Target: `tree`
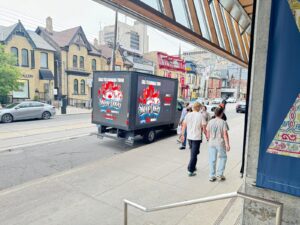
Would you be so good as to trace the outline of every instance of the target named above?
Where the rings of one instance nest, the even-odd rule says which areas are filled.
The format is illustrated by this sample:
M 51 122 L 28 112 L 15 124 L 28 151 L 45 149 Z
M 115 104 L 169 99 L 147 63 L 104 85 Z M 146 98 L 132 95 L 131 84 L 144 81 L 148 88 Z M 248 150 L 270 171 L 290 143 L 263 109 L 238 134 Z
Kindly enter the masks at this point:
M 5 52 L 4 47 L 4 46 L 0 44 L 0 96 L 6 96 L 13 91 L 18 89 L 19 85 L 18 80 L 20 79 L 21 75 L 19 68 L 15 66 L 16 62 L 16 58 L 14 57 L 10 54 Z

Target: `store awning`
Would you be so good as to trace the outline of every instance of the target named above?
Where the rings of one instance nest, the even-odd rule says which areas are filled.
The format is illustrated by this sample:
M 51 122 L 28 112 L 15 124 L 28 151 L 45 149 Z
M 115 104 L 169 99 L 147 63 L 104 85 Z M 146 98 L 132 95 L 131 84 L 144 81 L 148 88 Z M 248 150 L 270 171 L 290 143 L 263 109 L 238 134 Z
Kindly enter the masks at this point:
M 39 72 L 39 76 L 41 80 L 53 80 L 54 78 L 52 71 L 48 70 L 40 69 Z

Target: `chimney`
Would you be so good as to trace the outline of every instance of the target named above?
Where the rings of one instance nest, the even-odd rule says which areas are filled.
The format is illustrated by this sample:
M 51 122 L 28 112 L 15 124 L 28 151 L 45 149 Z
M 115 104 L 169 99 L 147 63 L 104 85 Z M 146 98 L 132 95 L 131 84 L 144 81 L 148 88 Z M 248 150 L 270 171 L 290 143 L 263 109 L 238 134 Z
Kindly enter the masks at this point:
M 53 28 L 52 19 L 49 15 L 46 19 L 46 31 L 50 32 L 48 33 L 53 33 Z

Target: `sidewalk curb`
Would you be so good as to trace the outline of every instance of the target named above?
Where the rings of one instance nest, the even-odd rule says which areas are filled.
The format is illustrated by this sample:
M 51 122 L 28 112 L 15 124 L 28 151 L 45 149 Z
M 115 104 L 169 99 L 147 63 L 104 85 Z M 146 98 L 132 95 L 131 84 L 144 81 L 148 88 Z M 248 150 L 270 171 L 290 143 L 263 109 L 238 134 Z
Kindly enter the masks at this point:
M 84 114 L 84 115 L 93 113 L 91 112 L 85 112 L 83 113 L 76 113 L 62 114 L 55 114 L 55 118 L 57 116 L 65 116 L 78 115 Z

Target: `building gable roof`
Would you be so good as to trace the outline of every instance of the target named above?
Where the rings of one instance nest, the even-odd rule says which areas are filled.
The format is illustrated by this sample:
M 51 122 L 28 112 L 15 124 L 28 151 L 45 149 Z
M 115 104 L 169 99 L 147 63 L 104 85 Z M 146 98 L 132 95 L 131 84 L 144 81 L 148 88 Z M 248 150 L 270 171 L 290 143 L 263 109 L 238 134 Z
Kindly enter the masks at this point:
M 6 41 L 6 40 L 8 37 L 10 35 L 17 25 L 18 24 L 13 24 L 15 25 L 8 26 L 4 26 L 0 25 L 0 41 Z
M 83 40 L 84 44 L 90 52 L 92 50 L 91 46 L 87 39 L 81 26 L 77 26 L 79 27 L 76 27 L 68 29 L 61 31 L 54 31 L 50 33 L 46 29 L 42 27 L 38 27 L 36 31 L 38 33 L 42 32 L 52 39 L 58 46 L 62 48 L 67 47 L 74 43 L 75 44 L 79 44 L 77 43 L 76 42 L 76 37 L 79 35 Z
M 35 44 L 37 49 L 52 51 L 56 51 L 53 47 L 40 36 L 36 33 L 33 31 L 27 31 L 29 35 Z
M 34 42 L 26 30 L 21 22 L 19 20 L 19 22 L 11 26 L 5 27 L 6 26 L 1 26 L 0 29 L 0 41 L 2 42 L 6 42 L 14 35 L 21 35 L 25 37 L 29 42 L 32 46 L 34 49 L 36 46 Z

